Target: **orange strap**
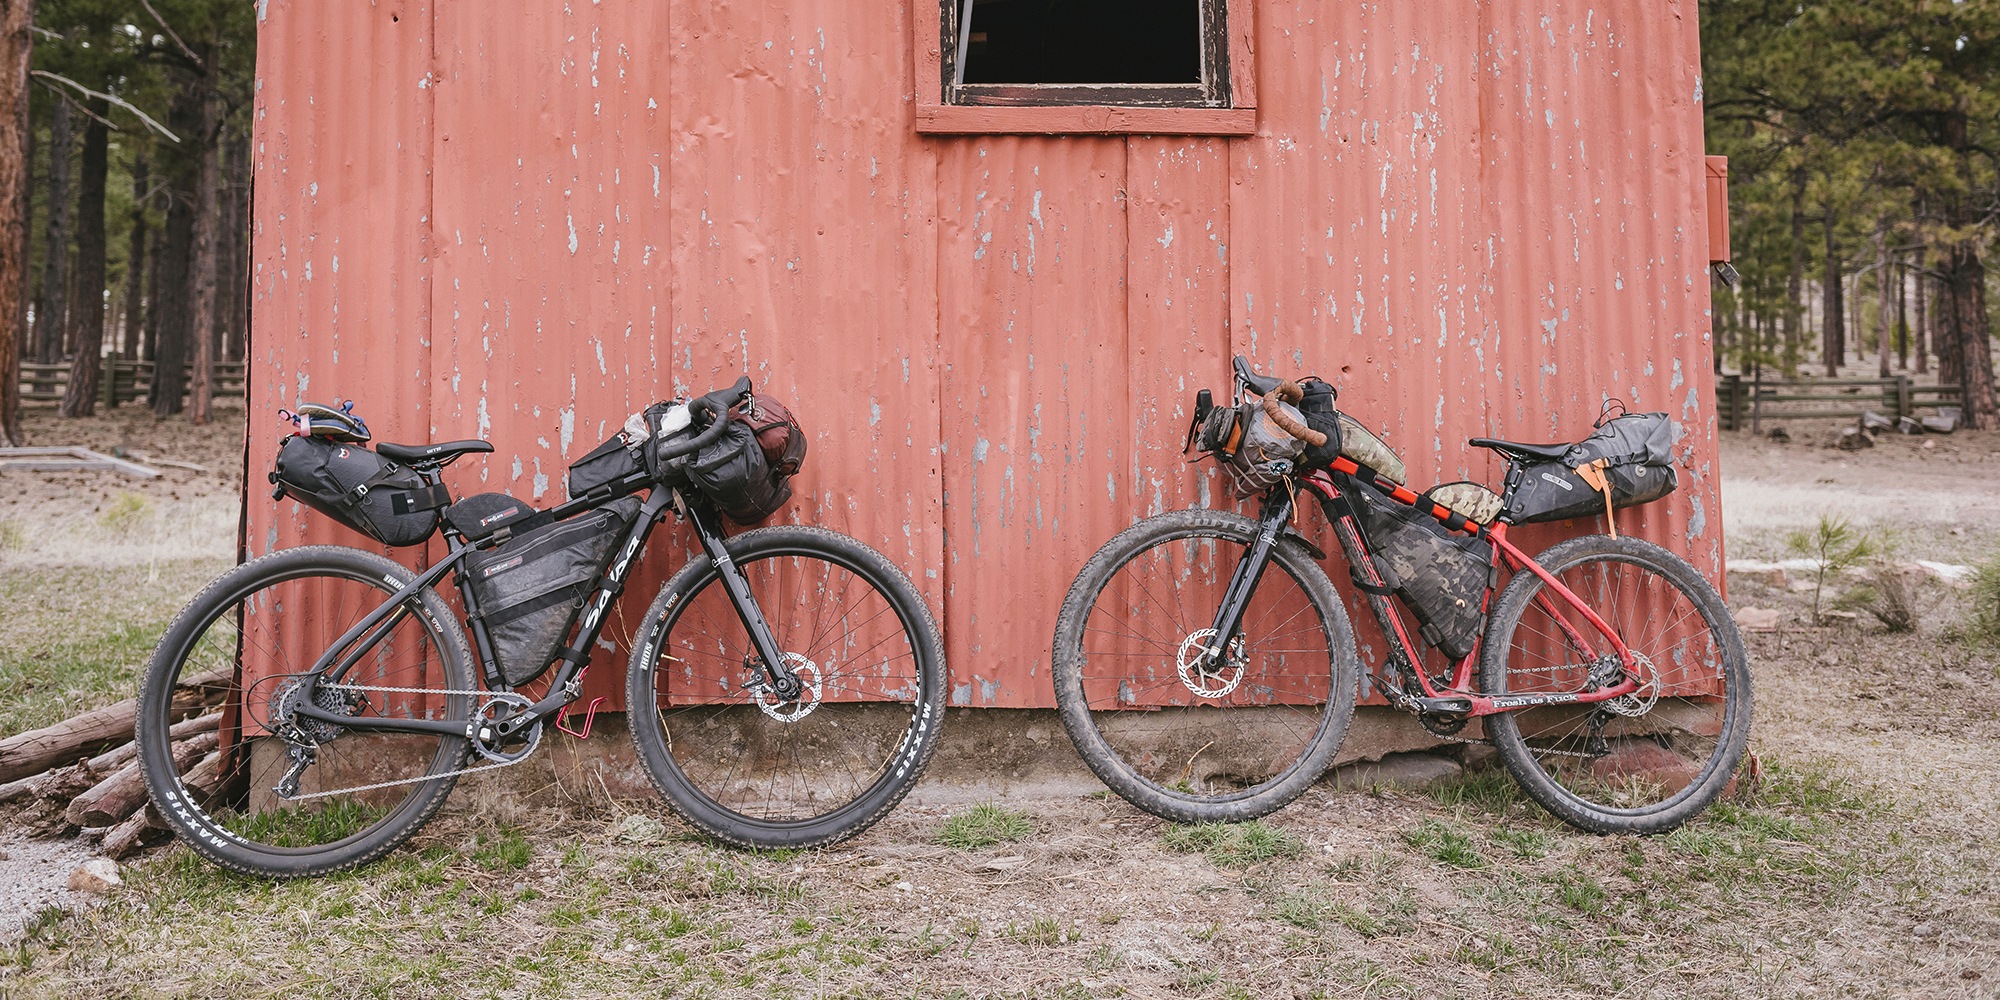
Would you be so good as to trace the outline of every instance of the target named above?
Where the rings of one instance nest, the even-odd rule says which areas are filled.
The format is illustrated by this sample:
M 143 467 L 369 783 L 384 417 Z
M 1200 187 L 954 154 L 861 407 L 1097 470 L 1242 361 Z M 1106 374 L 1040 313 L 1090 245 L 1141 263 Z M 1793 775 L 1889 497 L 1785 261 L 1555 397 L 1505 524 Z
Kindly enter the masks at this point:
M 1574 469 L 1575 473 L 1590 486 L 1604 496 L 1608 532 L 1613 538 L 1617 537 L 1611 488 L 1608 478 L 1604 470 L 1608 460 L 1601 458 L 1587 463 Z

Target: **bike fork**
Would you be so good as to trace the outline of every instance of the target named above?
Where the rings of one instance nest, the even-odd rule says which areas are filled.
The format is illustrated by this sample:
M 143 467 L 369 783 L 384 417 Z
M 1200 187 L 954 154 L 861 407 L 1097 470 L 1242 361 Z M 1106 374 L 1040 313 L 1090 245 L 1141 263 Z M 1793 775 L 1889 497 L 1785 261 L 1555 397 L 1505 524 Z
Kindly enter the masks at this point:
M 727 552 L 716 514 L 699 505 L 691 513 L 702 546 L 714 565 L 738 618 L 750 637 L 752 648 L 761 661 L 764 678 L 774 696 L 781 702 L 797 701 L 804 685 L 788 664 L 750 590 L 748 582 Z
M 1237 635 L 1247 604 L 1270 561 L 1273 551 L 1291 519 L 1293 500 L 1289 491 L 1276 492 L 1267 499 L 1260 515 L 1258 532 L 1234 570 L 1213 623 L 1208 645 L 1203 651 L 1201 665 L 1206 673 L 1217 667 Z

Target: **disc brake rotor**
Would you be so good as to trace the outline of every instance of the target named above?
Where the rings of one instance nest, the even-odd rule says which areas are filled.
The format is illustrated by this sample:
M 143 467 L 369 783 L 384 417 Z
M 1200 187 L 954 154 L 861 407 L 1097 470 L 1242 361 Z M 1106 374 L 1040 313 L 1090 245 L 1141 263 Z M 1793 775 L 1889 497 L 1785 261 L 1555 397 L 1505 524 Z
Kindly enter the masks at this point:
M 1209 652 L 1209 642 L 1215 634 L 1213 627 L 1193 632 L 1181 642 L 1177 655 L 1177 671 L 1182 684 L 1197 697 L 1213 700 L 1227 696 L 1240 684 L 1246 672 L 1247 660 L 1241 635 L 1235 638 L 1224 655 L 1224 662 L 1215 670 L 1206 669 L 1212 662 Z
M 1660 694 L 1660 686 L 1657 673 L 1650 657 L 1636 652 L 1633 654 L 1638 686 L 1634 692 L 1604 701 L 1600 706 L 1604 710 L 1627 717 L 1643 716 L 1655 706 Z
M 792 702 L 784 702 L 776 698 L 767 685 L 759 684 L 752 689 L 758 706 L 763 713 L 775 720 L 788 723 L 800 721 L 816 709 L 822 697 L 822 681 L 818 667 L 801 654 L 786 652 L 782 656 L 787 666 L 798 677 L 801 686 L 798 698 Z

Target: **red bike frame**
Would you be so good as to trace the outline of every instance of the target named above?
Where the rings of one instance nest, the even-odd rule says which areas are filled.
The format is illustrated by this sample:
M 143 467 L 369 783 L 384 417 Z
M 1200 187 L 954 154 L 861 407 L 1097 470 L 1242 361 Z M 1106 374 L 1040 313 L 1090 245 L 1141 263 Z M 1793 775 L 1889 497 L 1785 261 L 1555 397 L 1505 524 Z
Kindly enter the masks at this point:
M 1595 703 L 1630 694 L 1639 688 L 1636 659 L 1616 631 L 1577 595 L 1507 539 L 1507 525 L 1498 523 L 1483 528 L 1432 502 L 1426 512 L 1450 530 L 1483 536 L 1491 543 L 1494 566 L 1505 569 L 1509 577 L 1523 571 L 1534 573 L 1546 586 L 1533 600 L 1557 625 L 1567 640 L 1593 662 L 1615 652 L 1624 668 L 1624 679 L 1614 685 L 1576 693 L 1484 694 L 1474 687 L 1474 673 L 1482 653 L 1483 635 L 1468 654 L 1454 666 L 1448 683 L 1439 688 L 1429 677 L 1399 612 L 1384 595 L 1363 593 L 1384 634 L 1398 645 L 1421 692 L 1402 692 L 1401 708 L 1475 717 L 1535 706 Z M 1379 588 L 1383 583 L 1362 534 L 1352 515 L 1326 508 L 1350 564 L 1363 582 Z M 1313 471 L 1301 482 L 1325 501 L 1339 500 L 1343 494 L 1328 471 Z M 1404 487 L 1380 483 L 1390 499 L 1405 506 L 1417 506 L 1423 498 Z M 1335 459 L 1330 471 L 1351 476 L 1364 474 L 1358 464 L 1343 456 Z M 1489 613 L 1498 585 L 1489 587 L 1482 599 L 1482 611 Z M 1599 643 L 1589 640 L 1590 630 L 1601 636 Z M 1573 617 L 1586 623 L 1581 628 Z

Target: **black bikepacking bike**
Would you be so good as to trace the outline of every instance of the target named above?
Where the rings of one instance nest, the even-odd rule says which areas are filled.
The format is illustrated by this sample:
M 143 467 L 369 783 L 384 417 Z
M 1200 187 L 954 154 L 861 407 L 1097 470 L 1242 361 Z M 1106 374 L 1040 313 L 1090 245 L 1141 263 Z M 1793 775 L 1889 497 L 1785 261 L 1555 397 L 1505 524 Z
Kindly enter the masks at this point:
M 1588 831 L 1650 833 L 1672 829 L 1703 810 L 1728 788 L 1747 745 L 1751 682 L 1742 640 L 1718 593 L 1691 565 L 1660 546 L 1616 534 L 1612 510 L 1657 499 L 1673 489 L 1672 426 L 1664 413 L 1607 417 L 1583 443 L 1543 445 L 1474 438 L 1509 459 L 1502 493 L 1471 483 L 1444 484 L 1419 495 L 1404 487 L 1404 464 L 1378 439 L 1333 406 L 1333 387 L 1259 376 L 1238 356 L 1235 398 L 1254 392 L 1262 401 L 1223 408 L 1200 393 L 1189 444 L 1221 460 L 1241 498 L 1259 500 L 1257 518 L 1211 509 L 1180 510 L 1141 520 L 1105 544 L 1083 567 L 1064 601 L 1053 640 L 1053 678 L 1061 719 L 1084 760 L 1106 784 L 1140 808 L 1175 821 L 1240 821 L 1268 813 L 1291 801 L 1323 773 L 1345 735 L 1362 679 L 1440 738 L 1453 741 L 1476 718 L 1520 788 L 1557 817 Z M 1388 641 L 1384 662 L 1364 675 L 1345 604 L 1320 564 L 1327 555 L 1292 527 L 1301 496 L 1317 498 L 1341 545 L 1354 584 Z M 1584 517 L 1605 514 L 1610 533 L 1572 537 L 1531 558 L 1507 539 L 1509 525 Z
M 235 567 L 203 590 L 166 631 L 143 678 L 136 729 L 140 760 L 157 813 L 195 850 L 219 866 L 259 876 L 302 877 L 365 864 L 405 842 L 436 814 L 461 775 L 515 765 L 534 752 L 550 726 L 584 738 L 598 702 L 588 705 L 580 729 L 570 713 L 606 618 L 656 524 L 672 513 L 691 525 L 702 550 L 664 585 L 639 624 L 628 669 L 627 708 L 638 755 L 676 814 L 719 840 L 740 846 L 805 847 L 853 837 L 890 811 L 917 781 L 937 745 L 946 675 L 937 629 L 917 590 L 892 563 L 857 540 L 812 526 L 768 526 L 728 536 L 701 473 L 747 459 L 728 442 L 759 431 L 749 379 L 687 403 L 650 407 L 640 433 L 613 439 L 570 470 L 572 500 L 542 512 L 497 493 L 452 502 L 439 472 L 459 456 L 493 450 L 482 440 L 364 449 L 365 425 L 317 407 L 284 446 L 274 478 L 288 492 L 392 544 L 415 544 L 441 530 L 447 555 L 422 573 L 358 548 L 317 545 L 277 552 Z M 510 573 L 561 586 L 536 594 L 503 585 Z M 302 465 L 340 481 L 314 500 Z M 452 574 L 467 628 L 435 586 Z M 762 492 L 790 493 L 752 454 Z M 352 483 L 351 462 L 372 470 L 369 482 Z

